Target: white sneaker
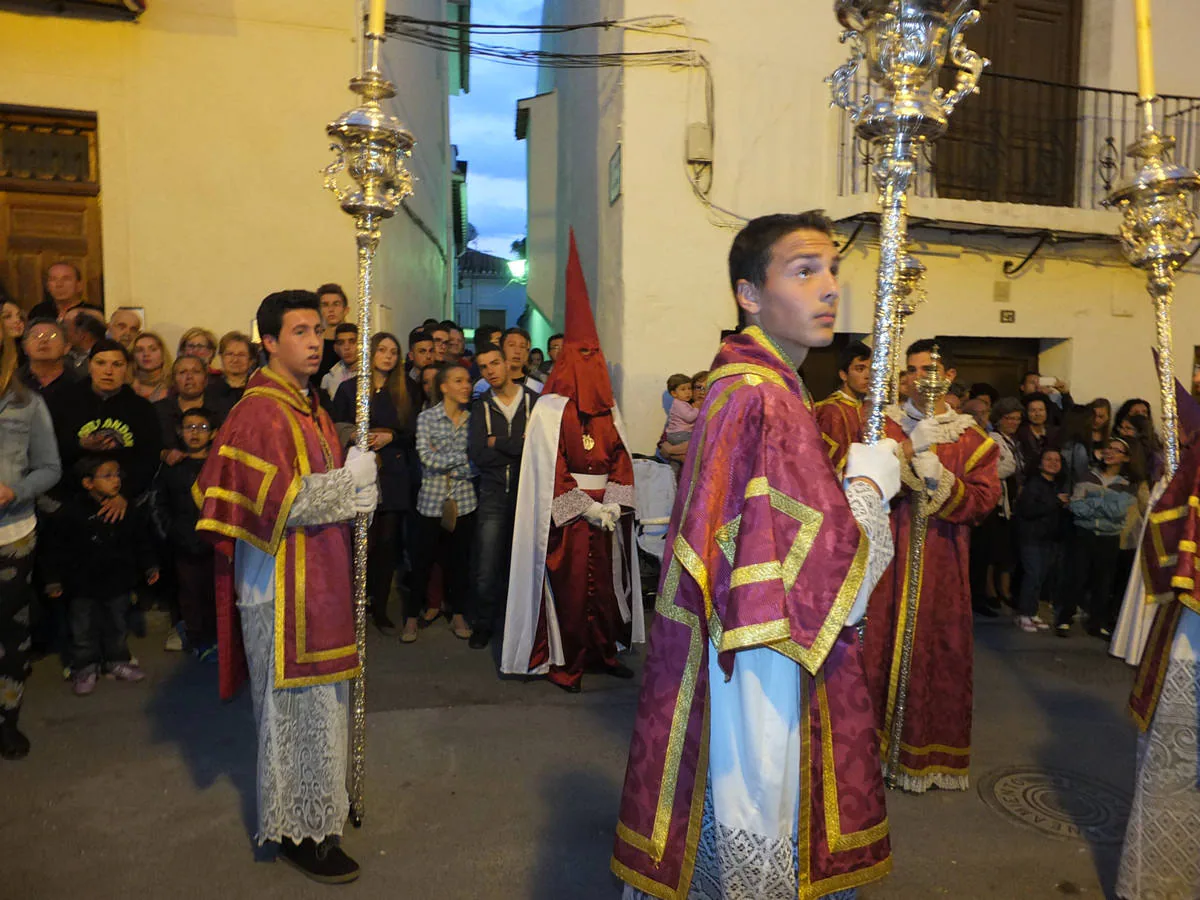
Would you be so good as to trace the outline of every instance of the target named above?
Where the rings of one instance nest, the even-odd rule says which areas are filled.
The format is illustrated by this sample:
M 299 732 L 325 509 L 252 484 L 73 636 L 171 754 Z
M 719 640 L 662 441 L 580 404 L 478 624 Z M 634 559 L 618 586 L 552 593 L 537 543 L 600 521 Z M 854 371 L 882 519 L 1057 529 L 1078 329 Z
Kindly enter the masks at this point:
M 1015 624 L 1023 631 L 1029 633 L 1036 633 L 1038 629 L 1031 617 L 1022 615 L 1015 617 Z
M 173 625 L 168 632 L 164 644 L 164 651 L 183 651 L 183 642 L 176 628 Z

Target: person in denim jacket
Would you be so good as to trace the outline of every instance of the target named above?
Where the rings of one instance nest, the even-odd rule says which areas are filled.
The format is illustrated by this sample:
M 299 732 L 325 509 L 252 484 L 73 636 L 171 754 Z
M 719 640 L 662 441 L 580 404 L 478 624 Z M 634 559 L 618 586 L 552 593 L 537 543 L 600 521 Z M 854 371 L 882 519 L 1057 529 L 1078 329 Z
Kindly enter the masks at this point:
M 35 498 L 55 485 L 61 476 L 61 465 L 50 414 L 42 398 L 16 378 L 17 352 L 12 338 L 5 338 L 0 349 L 0 759 L 21 759 L 29 753 L 29 740 L 17 729 L 28 665 L 30 603 L 33 597 L 32 580 L 33 556 L 36 540 Z

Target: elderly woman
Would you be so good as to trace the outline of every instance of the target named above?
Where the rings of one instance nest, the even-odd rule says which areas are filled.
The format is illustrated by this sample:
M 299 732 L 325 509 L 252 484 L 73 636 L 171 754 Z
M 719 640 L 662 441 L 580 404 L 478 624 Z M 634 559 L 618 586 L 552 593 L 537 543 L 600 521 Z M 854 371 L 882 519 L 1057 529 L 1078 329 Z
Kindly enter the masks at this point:
M 177 355 L 197 357 L 203 361 L 210 375 L 220 375 L 219 371 L 213 367 L 213 361 L 218 351 L 218 341 L 216 336 L 212 331 L 199 327 L 193 327 L 186 330 L 180 338 Z

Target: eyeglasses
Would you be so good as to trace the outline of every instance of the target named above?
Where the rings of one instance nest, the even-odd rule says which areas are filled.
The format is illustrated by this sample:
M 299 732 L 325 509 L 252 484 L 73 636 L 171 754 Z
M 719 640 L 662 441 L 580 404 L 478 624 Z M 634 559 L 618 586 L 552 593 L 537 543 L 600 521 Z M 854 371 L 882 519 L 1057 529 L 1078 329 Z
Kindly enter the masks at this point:
M 191 423 L 182 425 L 182 430 L 186 432 L 199 433 L 203 433 L 211 431 L 211 426 L 206 423 Z
M 213 349 L 209 343 L 202 341 L 197 342 L 195 341 L 190 341 L 184 344 L 185 349 L 190 351 L 205 350 L 211 351 Z
M 31 332 L 28 336 L 28 340 L 51 340 L 63 337 L 60 333 L 53 330 L 47 331 Z

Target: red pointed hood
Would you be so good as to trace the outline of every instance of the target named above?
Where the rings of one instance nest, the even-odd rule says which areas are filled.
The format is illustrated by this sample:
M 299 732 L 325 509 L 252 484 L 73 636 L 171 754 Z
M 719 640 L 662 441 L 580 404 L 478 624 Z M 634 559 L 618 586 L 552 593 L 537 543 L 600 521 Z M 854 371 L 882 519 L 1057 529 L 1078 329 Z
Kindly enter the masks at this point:
M 555 361 L 543 392 L 560 394 L 574 400 L 580 412 L 594 416 L 611 410 L 615 405 L 606 361 L 601 350 L 573 229 L 570 233 L 569 259 L 566 274 L 566 301 L 564 343 Z

